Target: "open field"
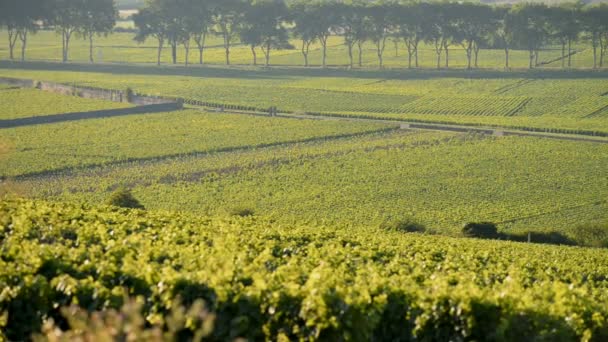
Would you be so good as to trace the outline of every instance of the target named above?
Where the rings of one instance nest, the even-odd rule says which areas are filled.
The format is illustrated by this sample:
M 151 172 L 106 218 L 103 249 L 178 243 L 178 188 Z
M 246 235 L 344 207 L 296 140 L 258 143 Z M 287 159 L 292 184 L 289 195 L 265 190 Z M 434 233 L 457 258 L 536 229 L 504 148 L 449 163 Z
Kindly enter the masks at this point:
M 206 66 L 153 66 L 154 44 L 135 45 L 126 33 L 98 39 L 103 61 L 117 64 L 54 63 L 62 51 L 50 32 L 40 32 L 32 41 L 28 56 L 45 61 L 19 63 L 0 60 L 0 76 L 119 90 L 131 101 L 133 93 L 185 100 L 186 108 L 135 112 L 128 104 L 104 102 L 0 85 L 0 161 L 0 340 L 26 340 L 39 331 L 56 338 L 60 327 L 82 335 L 92 328 L 137 337 L 144 328 L 151 332 L 141 340 L 167 339 L 186 340 L 205 335 L 209 340 L 414 341 L 607 341 L 608 329 L 608 74 L 604 71 L 560 71 L 558 61 L 536 71 L 500 71 L 499 51 L 482 51 L 482 71 L 432 70 L 431 57 L 423 70 L 373 70 L 373 54 L 367 46 L 364 70 L 346 70 L 341 42 L 333 38 L 329 61 L 340 68 L 298 68 L 298 51 L 282 51 L 273 56 L 273 68 Z M 499 231 L 475 235 L 462 229 L 466 223 L 494 223 Z M 74 59 L 87 59 L 87 44 L 74 40 Z M 248 64 L 247 48 L 238 46 L 232 53 L 237 64 Z M 210 63 L 221 64 L 224 51 L 215 47 L 206 54 Z M 393 57 L 387 47 L 387 65 L 403 68 L 404 55 Z M 453 124 L 442 131 L 408 125 L 414 123 Z M 62 114 L 100 112 L 102 116 L 62 119 Z M 537 130 L 542 137 L 504 135 L 506 129 L 517 135 Z M 465 57 L 454 53 L 453 68 L 461 68 Z M 525 54 L 513 53 L 515 64 L 524 62 Z M 590 61 L 587 50 L 578 62 L 581 67 Z M 58 118 L 55 123 L 40 121 L 42 115 Z M 267 114 L 269 107 L 278 107 L 279 116 Z
M 130 105 L 123 103 L 118 103 L 67 96 L 45 92 L 33 89 L 4 89 L 0 88 L 0 102 L 3 106 L 0 110 L 0 120 L 59 114 L 107 109 L 126 108 Z
M 497 138 L 451 133 L 392 131 L 339 139 L 257 149 L 152 161 L 116 164 L 106 167 L 94 167 L 56 175 L 22 178 L 21 184 L 32 196 L 63 201 L 101 203 L 119 186 L 129 186 L 146 207 L 157 209 L 184 210 L 210 216 L 221 215 L 238 208 L 250 208 L 258 215 L 285 224 L 348 226 L 358 229 L 371 226 L 377 227 L 387 220 L 411 218 L 442 234 L 457 235 L 465 222 L 482 221 L 496 222 L 503 231 L 522 235 L 528 232 L 557 232 L 581 243 L 587 243 L 593 237 L 578 235 L 578 225 L 598 223 L 608 220 L 608 197 L 605 166 L 608 162 L 608 146 L 604 144 L 556 141 L 533 138 Z
M 194 68 L 161 68 L 137 66 L 75 66 L 40 63 L 22 64 L 0 63 L 0 76 L 38 79 L 117 89 L 133 88 L 138 93 L 179 97 L 187 100 L 229 105 L 256 107 L 263 110 L 275 105 L 281 111 L 300 113 L 308 112 L 342 116 L 366 117 L 399 120 L 489 126 L 588 134 L 608 134 L 608 83 L 603 73 L 585 72 L 569 72 L 501 73 L 480 71 L 471 73 L 449 72 L 434 72 L 360 71 L 285 69 L 264 70 L 260 69 Z
M 152 38 L 141 44 L 134 41 L 134 33 L 126 32 L 117 32 L 105 37 L 97 37 L 95 41 L 94 56 L 98 62 L 127 63 L 156 63 L 156 41 Z M 62 54 L 61 37 L 52 31 L 41 31 L 30 37 L 26 56 L 28 60 L 60 61 Z M 272 51 L 271 64 L 277 66 L 302 66 L 304 62 L 300 49 L 301 41 L 292 38 L 293 49 Z M 328 40 L 327 65 L 344 67 L 348 66 L 348 53 L 342 37 L 334 36 Z M 396 50 L 393 42 L 388 41 L 384 58 L 385 68 L 407 68 L 407 50 L 403 42 L 398 43 Z M 222 37 L 209 35 L 204 55 L 205 63 L 214 64 L 225 64 L 225 58 Z M 491 49 L 480 51 L 478 68 L 489 69 L 504 69 L 504 51 Z M 580 42 L 573 48 L 579 52 L 572 56 L 572 67 L 586 69 L 593 67 L 593 58 L 591 45 L 587 42 Z M 561 69 L 561 48 L 557 46 L 549 46 L 542 50 L 539 57 L 540 67 L 546 69 Z M 75 37 L 70 43 L 70 57 L 72 61 L 89 62 L 89 48 L 88 41 Z M 231 50 L 231 60 L 232 64 L 248 65 L 253 64 L 253 57 L 250 48 L 241 44 L 237 41 Z M 422 43 L 419 49 L 419 68 L 436 69 L 436 53 L 433 46 Z M 459 44 L 450 47 L 449 68 L 464 69 L 467 63 L 465 50 Z M 373 69 L 377 68 L 378 62 L 374 44 L 367 42 L 363 48 L 362 62 L 363 68 Z M 529 61 L 528 51 L 514 50 L 510 54 L 510 67 L 516 69 L 527 69 Z M 309 58 L 311 66 L 320 66 L 322 57 L 321 45 L 317 42 L 311 46 Z M 6 32 L 0 30 L 0 59 L 8 59 L 8 45 Z M 199 53 L 194 42 L 189 55 L 190 63 L 197 64 L 199 60 Z M 171 63 L 170 47 L 165 47 L 163 51 L 162 62 L 166 64 Z M 183 64 L 185 60 L 185 52 L 181 47 L 178 53 L 178 63 Z M 118 27 L 132 29 L 132 21 L 119 22 Z M 263 56 L 262 51 L 258 49 L 258 57 Z M 257 61 L 262 64 L 262 57 Z

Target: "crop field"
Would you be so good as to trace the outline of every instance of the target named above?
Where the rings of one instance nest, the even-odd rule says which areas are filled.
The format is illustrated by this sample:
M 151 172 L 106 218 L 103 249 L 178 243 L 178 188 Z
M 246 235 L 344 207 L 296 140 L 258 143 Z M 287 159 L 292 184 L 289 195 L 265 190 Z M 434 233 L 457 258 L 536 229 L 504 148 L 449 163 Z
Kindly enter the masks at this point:
M 0 102 L 3 106 L 0 110 L 0 120 L 13 119 L 58 114 L 81 112 L 97 110 L 125 108 L 130 106 L 124 103 L 117 103 L 62 95 L 45 92 L 33 89 L 15 89 L 5 86 L 5 88 L 0 88 Z
M 156 63 L 156 41 L 152 38 L 143 43 L 137 43 L 134 39 L 135 33 L 119 32 L 104 37 L 95 38 L 94 57 L 98 62 L 127 63 Z M 30 37 L 26 54 L 28 60 L 60 61 L 62 55 L 61 36 L 52 31 L 41 31 Z M 278 66 L 302 66 L 304 62 L 300 49 L 301 41 L 292 38 L 291 43 L 293 49 L 271 51 L 271 64 Z M 327 62 L 330 66 L 348 67 L 348 53 L 342 37 L 334 36 L 328 39 Z M 396 49 L 393 41 L 387 41 L 384 57 L 384 66 L 390 68 L 406 68 L 408 59 L 404 42 L 398 42 Z M 222 37 L 209 35 L 206 44 L 205 55 L 205 64 L 225 64 L 225 58 Z M 504 50 L 489 49 L 480 51 L 478 67 L 486 69 L 504 69 Z M 548 46 L 539 53 L 540 68 L 561 69 L 561 48 L 557 46 Z M 580 42 L 573 48 L 579 52 L 572 56 L 572 67 L 577 68 L 591 68 L 593 61 L 590 42 Z M 89 42 L 75 37 L 70 44 L 70 57 L 72 61 L 89 62 Z M 249 65 L 253 63 L 253 57 L 250 48 L 241 44 L 237 40 L 231 50 L 231 60 L 232 64 Z M 433 46 L 422 43 L 419 49 L 419 68 L 436 69 L 436 53 Z M 450 46 L 449 68 L 464 69 L 467 64 L 465 49 L 459 45 Z M 362 62 L 363 68 L 371 69 L 377 68 L 378 62 L 375 45 L 368 41 L 363 48 Z M 528 67 L 529 55 L 527 51 L 515 50 L 510 52 L 510 67 L 517 69 L 524 69 Z M 317 42 L 311 46 L 309 61 L 312 66 L 321 66 L 322 54 L 321 44 Z M 0 31 L 0 59 L 8 58 L 7 35 L 5 31 Z M 193 41 L 189 56 L 190 63 L 197 64 L 199 60 L 199 53 Z M 171 54 L 169 46 L 163 49 L 162 63 L 167 64 L 171 63 Z M 185 61 L 185 52 L 181 47 L 178 53 L 178 63 L 182 65 Z M 121 22 L 120 27 L 129 29 L 133 23 Z M 262 63 L 262 51 L 258 48 L 258 63 Z M 441 67 L 446 66 L 442 60 Z M 357 63 L 358 55 L 355 59 Z
M 303 225 L 284 227 L 260 219 L 244 218 L 195 218 L 181 214 L 131 211 L 20 200 L 0 202 L 0 242 L 4 248 L 0 262 L 0 283 L 4 289 L 0 302 L 0 310 L 6 312 L 4 335 L 10 340 L 21 340 L 42 328 L 43 319 L 60 322 L 64 319 L 57 307 L 76 303 L 90 311 L 119 308 L 125 300 L 125 293 L 138 298 L 138 311 L 126 308 L 117 319 L 97 320 L 96 328 L 135 329 L 146 320 L 161 329 L 165 322 L 184 333 L 203 332 L 215 340 L 230 340 L 237 336 L 255 340 L 399 340 L 467 340 L 490 335 L 502 340 L 601 340 L 607 336 L 608 315 L 607 250 L 533 245 L 386 232 L 332 228 L 309 228 Z M 62 311 L 73 329 L 84 329 L 87 315 L 73 309 Z M 178 315 L 179 305 L 193 306 L 196 300 L 204 300 L 204 309 L 200 306 Z M 140 310 L 143 316 L 131 316 Z
M 372 123 L 368 124 L 354 123 L 312 121 L 262 118 L 211 114 L 193 110 L 186 110 L 177 112 L 148 114 L 60 123 L 49 125 L 34 125 L 0 130 L 0 139 L 15 148 L 0 164 L 0 176 L 17 176 L 27 174 L 46 173 L 74 168 L 135 160 L 156 159 L 182 155 L 212 153 L 217 151 L 302 141 L 390 129 L 395 129 L 388 125 Z
M 341 37 L 330 37 L 327 69 L 319 68 L 320 46 L 315 44 L 311 53 L 312 68 L 302 68 L 299 50 L 273 51 L 272 68 L 252 67 L 249 47 L 235 44 L 232 54 L 233 67 L 222 66 L 225 56 L 219 37 L 209 37 L 204 66 L 169 66 L 170 50 L 164 50 L 163 66 L 154 66 L 156 42 L 135 43 L 131 32 L 96 38 L 96 64 L 88 64 L 88 42 L 74 38 L 71 47 L 71 63 L 60 63 L 61 41 L 54 32 L 41 31 L 31 37 L 26 62 L 6 61 L 6 32 L 0 32 L 0 76 L 116 90 L 132 102 L 136 95 L 160 96 L 178 102 L 159 109 L 81 98 L 0 84 L 0 172 L 0 340 L 112 340 L 138 340 L 407 341 L 608 341 L 608 72 L 588 69 L 592 55 L 585 43 L 575 43 L 574 70 L 561 70 L 560 51 L 553 47 L 540 51 L 541 69 L 527 72 L 528 52 L 512 51 L 511 71 L 502 70 L 502 50 L 481 50 L 479 70 L 465 71 L 465 53 L 459 46 L 451 46 L 450 69 L 435 70 L 435 53 L 429 45 L 421 46 L 419 70 L 405 70 L 406 48 L 387 42 L 384 70 L 377 70 L 374 46 L 366 44 L 362 68 L 346 69 L 346 52 Z M 198 63 L 198 51 L 192 49 L 190 62 Z M 94 112 L 99 116 L 61 115 Z
M 187 69 L 183 68 L 115 67 L 110 74 L 107 67 L 56 67 L 49 64 L 15 64 L 5 63 L 0 66 L 0 75 L 14 77 L 39 79 L 117 89 L 131 88 L 140 93 L 178 97 L 195 102 L 254 107 L 264 110 L 275 105 L 280 111 L 399 120 L 516 128 L 571 133 L 608 135 L 608 83 L 601 73 L 579 73 L 556 72 L 552 74 L 517 73 L 510 77 L 489 72 L 444 74 L 431 72 L 409 73 L 328 71 L 326 75 L 318 71 L 296 71 L 288 69 L 269 70 L 247 69 L 201 68 Z
M 502 231 L 518 234 L 558 231 L 583 243 L 589 238 L 578 236 L 577 227 L 582 224 L 592 224 L 608 220 L 608 186 L 605 167 L 608 163 L 608 146 L 604 144 L 556 141 L 533 138 L 491 138 L 475 135 L 427 132 L 391 131 L 333 140 L 157 161 L 130 163 L 88 169 L 47 177 L 27 177 L 20 183 L 32 196 L 63 201 L 101 203 L 118 187 L 128 185 L 147 208 L 184 210 L 212 216 L 220 215 L 237 208 L 251 208 L 259 215 L 286 224 L 303 223 L 316 226 L 378 227 L 386 220 L 412 218 L 443 234 L 456 235 L 463 223 L 474 221 L 489 221 L 499 223 Z

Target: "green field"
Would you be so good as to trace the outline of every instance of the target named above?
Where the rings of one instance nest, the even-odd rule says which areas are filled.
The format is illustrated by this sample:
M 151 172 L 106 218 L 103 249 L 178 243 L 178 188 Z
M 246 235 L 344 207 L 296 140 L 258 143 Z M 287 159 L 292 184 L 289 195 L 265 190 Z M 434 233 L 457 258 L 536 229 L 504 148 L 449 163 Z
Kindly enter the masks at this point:
M 130 106 L 124 103 L 117 103 L 60 95 L 32 89 L 11 89 L 7 85 L 5 89 L 0 88 L 0 103 L 2 103 L 2 108 L 0 111 L 0 120 L 4 120 L 58 114 L 110 109 L 125 108 Z
M 118 32 L 105 37 L 99 37 L 95 39 L 94 57 L 98 62 L 129 63 L 156 63 L 156 41 L 151 39 L 141 44 L 134 41 L 134 33 Z M 28 60 L 42 60 L 61 61 L 62 50 L 61 37 L 52 31 L 41 31 L 29 38 L 26 56 Z M 295 49 L 272 51 L 271 64 L 278 66 L 301 66 L 305 63 L 300 50 L 301 42 L 295 38 L 291 42 Z M 343 67 L 348 66 L 348 53 L 342 37 L 334 36 L 328 40 L 327 65 Z M 396 50 L 393 42 L 387 42 L 384 60 L 385 68 L 407 68 L 407 50 L 403 42 L 398 43 Z M 209 35 L 206 45 L 205 62 L 211 64 L 225 64 L 225 58 L 222 37 Z M 593 65 L 592 46 L 587 42 L 579 42 L 574 48 L 578 53 L 572 56 L 572 68 L 590 69 Z M 498 50 L 481 50 L 479 57 L 479 68 L 503 70 L 504 66 L 504 51 Z M 549 46 L 541 51 L 539 61 L 543 69 L 561 69 L 561 47 Z M 74 37 L 70 44 L 70 57 L 71 61 L 89 62 L 89 48 L 88 41 Z M 249 65 L 254 63 L 250 47 L 241 45 L 237 41 L 231 52 L 231 60 L 233 64 Z M 419 68 L 436 69 L 436 53 L 433 46 L 422 43 L 419 49 Z M 453 45 L 450 49 L 449 68 L 464 69 L 467 64 L 465 49 L 459 45 Z M 362 60 L 363 68 L 377 68 L 378 64 L 375 45 L 368 41 L 364 46 Z M 529 56 L 527 51 L 515 50 L 510 52 L 510 67 L 516 69 L 528 68 Z M 309 58 L 311 66 L 321 66 L 322 54 L 321 45 L 317 42 L 311 46 Z M 8 59 L 8 44 L 6 32 L 0 30 L 0 59 Z M 190 63 L 196 64 L 199 60 L 199 53 L 193 41 L 189 57 Z M 166 64 L 171 63 L 170 47 L 163 50 L 162 62 Z M 185 51 L 180 48 L 178 55 L 178 63 L 183 65 Z M 132 22 L 119 22 L 119 28 L 132 28 Z M 16 54 L 20 56 L 20 46 L 18 45 Z M 258 57 L 263 56 L 262 51 L 258 49 Z M 263 63 L 260 57 L 258 62 Z
M 186 100 L 184 109 L 159 113 L 126 111 L 119 116 L 43 123 L 32 117 L 123 108 L 129 104 L 106 102 L 0 85 L 0 119 L 22 123 L 16 127 L 0 129 L 0 340 L 26 340 L 39 331 L 51 340 L 71 328 L 64 340 L 103 340 L 108 332 L 135 339 L 196 340 L 199 332 L 210 340 L 413 341 L 573 341 L 606 341 L 608 335 L 608 75 L 603 71 L 563 71 L 553 64 L 539 71 L 496 71 L 497 65 L 483 64 L 484 70 L 373 70 L 370 56 L 365 70 L 274 67 L 269 69 L 246 66 L 158 67 L 146 64 L 90 64 L 42 62 L 0 62 L 0 76 L 119 90 Z M 104 61 L 150 63 L 154 55 L 153 43 L 136 46 L 125 33 L 102 38 Z M 31 41 L 31 57 L 52 61 L 58 48 L 50 32 L 41 32 Z M 462 227 L 471 222 L 492 222 L 499 230 L 492 238 L 512 241 L 471 240 Z M 126 188 L 146 210 L 128 210 L 106 205 Z M 297 65 L 297 52 L 286 50 L 272 60 Z M 343 64 L 340 42 L 333 41 L 330 63 Z M 74 41 L 75 59 L 86 60 L 86 43 Z M 451 124 L 455 126 L 417 129 L 405 123 Z M 208 51 L 209 62 L 221 63 L 223 56 L 220 48 Z M 246 63 L 245 47 L 238 47 L 233 57 Z M 281 112 L 277 118 L 265 113 L 273 105 Z M 463 62 L 454 54 L 454 68 Z
M 482 71 L 470 73 L 450 72 L 361 72 L 282 69 L 268 70 L 250 69 L 202 68 L 189 69 L 124 66 L 64 66 L 52 64 L 21 64 L 1 63 L 0 76 L 37 79 L 116 89 L 131 88 L 140 93 L 178 97 L 192 101 L 202 101 L 217 104 L 236 105 L 266 109 L 274 105 L 281 111 L 300 113 L 308 112 L 333 115 L 514 128 L 585 134 L 608 134 L 608 83 L 603 73 L 581 72 L 545 72 L 508 74 Z
M 0 311 L 7 313 L 8 327 L 2 331 L 9 340 L 21 340 L 31 332 L 40 330 L 43 317 L 60 323 L 63 319 L 57 307 L 75 303 L 89 311 L 121 307 L 126 293 L 139 299 L 142 315 L 133 317 L 133 310 L 126 311 L 115 320 L 93 321 L 98 332 L 133 331 L 146 320 L 162 329 L 165 322 L 174 336 L 188 336 L 202 328 L 200 321 L 211 320 L 209 313 L 214 314 L 210 340 L 231 340 L 237 337 L 259 340 L 454 340 L 484 339 L 491 336 L 499 340 L 579 340 L 600 341 L 608 336 L 607 250 L 540 246 L 515 243 L 458 239 L 379 231 L 305 227 L 301 225 L 281 226 L 254 218 L 194 218 L 173 213 L 139 212 L 25 201 L 0 202 L 0 243 L 4 251 L 0 263 L 0 284 L 4 289 L 0 298 Z M 173 313 L 180 303 L 188 307 L 196 300 L 204 300 L 208 311 L 195 311 L 184 317 Z M 85 319 L 73 310 L 64 311 L 70 321 L 64 325 L 82 333 L 86 328 Z

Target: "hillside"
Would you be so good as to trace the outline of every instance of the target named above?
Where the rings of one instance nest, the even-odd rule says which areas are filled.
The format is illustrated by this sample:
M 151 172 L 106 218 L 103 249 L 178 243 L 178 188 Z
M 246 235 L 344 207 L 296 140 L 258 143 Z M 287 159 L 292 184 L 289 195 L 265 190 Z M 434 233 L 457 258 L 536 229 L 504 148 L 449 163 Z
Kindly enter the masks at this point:
M 243 337 L 251 339 L 373 340 L 465 340 L 491 336 L 499 340 L 605 340 L 608 336 L 608 283 L 607 250 L 459 239 L 373 230 L 308 229 L 304 226 L 282 226 L 254 217 L 199 218 L 178 213 L 131 211 L 107 207 L 57 204 L 39 201 L 9 200 L 0 203 L 0 284 L 4 289 L 0 298 L 0 309 L 8 318 L 2 330 L 9 340 L 19 340 L 40 329 L 45 316 L 70 326 L 61 318 L 60 307 L 72 304 L 94 311 L 120 307 L 126 292 L 130 297 L 141 296 L 143 315 L 152 324 L 161 324 L 178 297 L 186 307 L 198 298 L 203 298 L 210 313 L 215 316 L 212 338 L 222 340 Z M 180 334 L 194 334 L 195 327 L 186 324 Z

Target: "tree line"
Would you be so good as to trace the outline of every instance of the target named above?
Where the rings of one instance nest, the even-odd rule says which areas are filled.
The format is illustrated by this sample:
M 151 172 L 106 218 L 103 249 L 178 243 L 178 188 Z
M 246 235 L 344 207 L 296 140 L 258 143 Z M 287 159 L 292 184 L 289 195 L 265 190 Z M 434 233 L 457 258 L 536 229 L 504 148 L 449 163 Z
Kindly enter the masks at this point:
M 118 13 L 113 0 L 0 0 L 0 24 L 6 28 L 8 35 L 9 53 L 10 59 L 14 59 L 17 39 L 21 40 L 21 60 L 25 60 L 25 56 L 29 33 L 34 34 L 42 28 L 53 28 L 62 36 L 62 61 L 67 62 L 69 58 L 69 45 L 74 35 L 79 36 L 89 41 L 89 60 L 93 62 L 94 37 L 98 35 L 107 35 L 113 31 Z
M 271 51 L 278 49 L 293 49 L 290 38 L 297 38 L 304 66 L 309 66 L 309 55 L 313 44 L 320 43 L 322 56 L 321 66 L 326 67 L 328 43 L 330 36 L 341 36 L 347 49 L 350 67 L 363 65 L 363 46 L 367 43 L 373 45 L 379 68 L 383 67 L 386 48 L 389 43 L 404 44 L 407 50 L 408 68 L 419 67 L 419 47 L 423 44 L 430 46 L 436 55 L 436 68 L 449 67 L 449 54 L 455 49 L 465 51 L 468 69 L 477 68 L 481 49 L 500 49 L 504 51 L 504 65 L 508 70 L 510 51 L 516 49 L 529 52 L 529 69 L 539 66 L 539 51 L 550 45 L 561 45 L 561 67 L 572 67 L 573 44 L 583 40 L 593 49 L 593 68 L 602 68 L 608 48 L 608 4 L 585 5 L 581 2 L 550 6 L 540 3 L 528 3 L 509 6 L 494 6 L 463 2 L 344 1 L 264 0 L 147 0 L 145 7 L 132 17 L 137 30 L 135 38 L 139 43 L 151 38 L 157 41 L 157 64 L 161 64 L 161 56 L 166 45 L 170 47 L 172 63 L 176 64 L 179 50 L 184 48 L 186 65 L 190 63 L 188 57 L 192 48 L 198 49 L 198 63 L 203 64 L 207 37 L 211 35 L 221 37 L 225 53 L 225 63 L 229 66 L 231 49 L 236 42 L 250 47 L 254 64 L 258 64 L 257 51 L 262 50 L 265 65 L 270 65 Z M 93 61 L 93 38 L 97 35 L 108 34 L 115 24 L 117 13 L 113 0 L 0 0 L 0 21 L 7 29 L 9 37 L 9 52 L 12 60 L 17 39 L 22 41 L 22 59 L 24 59 L 28 33 L 34 33 L 43 26 L 54 28 L 62 36 L 63 60 L 67 62 L 70 39 L 75 34 L 88 39 L 90 44 L 90 60 Z

